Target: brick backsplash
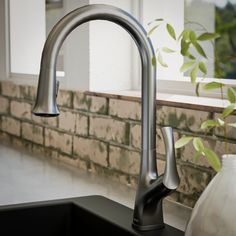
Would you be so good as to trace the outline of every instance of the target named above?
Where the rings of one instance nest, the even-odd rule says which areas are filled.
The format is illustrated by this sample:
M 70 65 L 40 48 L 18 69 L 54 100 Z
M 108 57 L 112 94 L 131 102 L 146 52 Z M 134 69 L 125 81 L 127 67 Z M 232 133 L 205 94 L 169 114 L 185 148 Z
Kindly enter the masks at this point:
M 0 104 L 0 142 L 25 149 L 36 154 L 56 159 L 69 165 L 100 175 L 104 175 L 136 189 L 140 163 L 141 136 L 140 132 L 141 126 L 141 105 L 140 100 L 127 99 L 123 97 L 105 96 L 98 93 L 77 92 L 64 90 L 60 90 L 57 100 L 61 114 L 59 117 L 49 118 L 35 117 L 31 112 L 36 93 L 35 87 L 18 85 L 11 82 L 2 81 L 1 85 Z M 219 115 L 213 111 L 199 110 L 189 107 L 189 109 L 162 104 L 157 106 L 157 168 L 159 173 L 163 174 L 165 163 L 165 151 L 160 128 L 165 125 L 173 126 L 175 140 L 183 134 L 205 137 L 207 145 L 216 150 L 221 155 L 224 149 L 224 139 L 219 131 L 204 134 L 199 127 L 201 122 L 211 117 Z M 176 156 L 181 183 L 176 193 L 169 197 L 173 200 L 192 207 L 215 173 L 203 158 L 197 163 L 193 160 L 194 148 L 190 145 L 176 152 Z M 236 140 L 235 134 L 230 132 L 229 148 L 233 151 Z M 235 121 L 236 116 L 232 115 L 230 119 Z

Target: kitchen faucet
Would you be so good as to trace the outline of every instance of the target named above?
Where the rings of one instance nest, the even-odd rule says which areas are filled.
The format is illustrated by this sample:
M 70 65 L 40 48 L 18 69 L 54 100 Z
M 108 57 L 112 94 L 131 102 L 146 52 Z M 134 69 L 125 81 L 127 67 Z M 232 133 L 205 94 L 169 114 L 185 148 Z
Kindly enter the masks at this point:
M 133 219 L 133 228 L 140 230 L 152 230 L 164 227 L 162 205 L 162 199 L 174 191 L 175 191 L 179 184 L 179 179 L 175 159 L 173 132 L 171 127 L 165 127 L 161 128 L 164 139 L 166 152 L 166 160 L 165 173 L 158 177 L 156 161 L 156 68 L 152 64 L 152 60 L 155 56 L 152 44 L 145 30 L 136 19 L 126 12 L 118 8 L 112 6 L 99 4 L 94 4 L 75 9 L 60 20 L 54 27 L 50 33 L 45 43 L 42 55 L 41 64 L 36 101 L 33 111 L 34 114 L 40 116 L 56 116 L 60 114 L 56 102 L 57 91 L 56 70 L 56 63 L 59 50 L 64 40 L 75 28 L 84 23 L 94 20 L 104 20 L 113 22 L 124 28 L 131 36 L 137 45 L 141 59 L 142 71 L 142 112 L 141 143 L 141 159 L 139 180 L 136 195 Z

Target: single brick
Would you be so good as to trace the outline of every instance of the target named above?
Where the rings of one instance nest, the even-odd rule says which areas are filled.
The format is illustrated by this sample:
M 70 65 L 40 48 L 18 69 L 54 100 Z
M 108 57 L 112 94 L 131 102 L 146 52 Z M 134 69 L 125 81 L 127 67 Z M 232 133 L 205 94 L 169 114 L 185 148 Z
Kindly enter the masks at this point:
M 107 154 L 108 156 L 107 149 L 107 144 L 104 143 L 96 140 L 83 138 L 74 136 L 74 138 L 73 153 L 77 156 L 83 159 L 86 159 L 96 163 L 102 166 L 108 167 L 107 166 Z
M 31 111 L 32 109 L 30 104 L 29 103 L 14 101 L 13 100 L 10 104 L 10 111 L 12 116 L 22 119 L 26 119 L 30 120 L 31 118 Z
M 19 85 L 20 93 L 20 98 L 25 99 L 29 99 L 29 86 L 25 85 Z
M 188 166 L 182 165 L 180 166 L 178 166 L 178 171 L 180 178 L 180 184 L 177 190 L 182 193 L 188 194 L 192 194 L 196 193 L 201 194 L 208 184 L 211 179 L 211 177 L 210 173 L 204 171 L 199 169 Z
M 20 98 L 20 86 L 11 82 L 7 81 L 2 81 L 1 84 L 2 91 L 2 95 L 3 95 L 16 98 Z
M 141 149 L 141 125 L 139 124 L 132 124 L 131 127 L 131 138 L 130 142 L 132 146 L 136 148 Z
M 88 111 L 90 107 L 91 103 L 91 99 L 87 99 L 85 94 L 83 92 L 79 91 L 80 92 L 75 92 L 73 98 L 73 108 L 75 109 L 84 110 Z
M 113 146 L 110 145 L 109 152 L 109 157 L 110 167 L 125 173 L 129 174 L 136 175 L 139 173 L 140 163 L 140 153 L 138 152 L 131 151 L 126 149 Z
M 75 113 L 71 112 L 73 111 L 67 110 L 62 110 L 60 111 L 59 120 L 59 128 L 73 133 L 75 132 L 75 127 L 76 117 Z
M 0 96 L 0 113 L 5 114 L 7 114 L 9 111 L 9 100 L 7 98 Z
M 15 119 L 10 117 L 6 117 L 2 116 L 2 124 L 1 126 L 2 130 L 8 133 L 18 136 L 20 136 L 20 121 L 19 121 Z
M 57 104 L 61 106 L 67 107 L 71 107 L 72 105 L 72 92 L 70 91 L 64 90 L 60 90 L 58 91 L 57 100 Z
M 43 145 L 43 128 L 37 125 L 33 125 L 29 123 L 23 122 L 22 125 L 22 137 L 27 140 L 31 141 L 35 143 Z
M 28 95 L 30 100 L 35 101 L 37 93 L 37 87 L 33 86 L 29 86 L 29 88 Z
M 76 134 L 86 136 L 88 135 L 88 116 L 83 115 L 78 113 L 77 115 L 76 113 Z
M 64 133 L 63 132 L 59 132 L 48 128 L 45 128 L 45 146 L 47 147 L 51 147 L 59 150 L 64 153 L 71 154 L 72 150 L 72 136 Z
M 57 127 L 58 121 L 58 117 L 43 117 L 32 115 L 32 117 L 33 121 L 37 124 L 44 125 L 44 126 Z
M 107 106 L 107 102 L 106 98 L 102 97 L 94 96 L 89 96 L 89 94 L 87 97 L 87 101 L 91 101 L 89 102 L 90 106 L 89 110 L 92 112 L 95 112 L 101 114 L 106 114 L 107 112 L 108 107 Z
M 176 128 L 199 133 L 205 132 L 200 129 L 201 123 L 210 118 L 210 112 L 192 110 L 188 109 L 178 108 L 174 107 L 162 106 L 157 109 L 157 124 L 164 126 L 170 126 Z
M 138 102 L 128 101 L 116 99 L 110 99 L 109 102 L 109 114 L 115 116 L 122 118 L 137 120 L 141 120 L 141 104 Z
M 127 141 L 127 137 L 126 132 L 128 132 L 126 129 L 127 127 L 125 122 L 120 121 L 109 118 L 98 117 L 94 117 L 90 116 L 90 121 L 89 134 L 98 138 L 104 139 L 107 141 L 112 141 L 120 143 L 126 143 Z

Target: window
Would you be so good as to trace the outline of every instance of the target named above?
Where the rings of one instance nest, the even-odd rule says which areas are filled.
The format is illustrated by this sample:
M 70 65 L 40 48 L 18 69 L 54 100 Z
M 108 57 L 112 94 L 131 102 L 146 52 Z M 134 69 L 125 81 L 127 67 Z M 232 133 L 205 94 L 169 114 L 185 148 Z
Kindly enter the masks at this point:
M 208 77 L 215 78 L 236 79 L 236 0 L 206 0 L 202 1 L 196 0 L 185 0 L 185 27 L 193 29 L 199 33 L 206 30 L 210 32 L 214 32 L 218 33 L 222 36 L 214 41 L 214 45 L 208 44 L 203 45 L 207 53 L 209 58 L 208 69 Z
M 80 1 L 64 0 L 6 0 L 1 2 L 1 11 L 7 15 L 0 14 L 0 18 L 5 20 L 5 27 L 9 32 L 5 34 L 5 43 L 2 34 L 0 38 L 0 47 L 7 48 L 4 62 L 9 62 L 9 71 L 11 77 L 29 74 L 38 74 L 42 49 L 45 39 L 55 22 L 68 12 L 83 5 L 99 3 L 114 5 L 128 11 L 139 20 L 148 31 L 148 23 L 156 18 L 163 18 L 167 22 L 173 25 L 178 35 L 187 27 L 200 31 L 204 28 L 210 31 L 222 33 L 222 38 L 215 40 L 213 45 L 202 44 L 211 59 L 207 65 L 209 79 L 219 76 L 218 69 L 218 63 L 222 72 L 219 77 L 228 79 L 228 83 L 235 83 L 232 79 L 236 78 L 236 0 L 151 0 L 147 1 L 141 0 L 86 0 Z M 66 40 L 57 60 L 57 70 L 65 73 L 65 77 L 62 81 L 62 87 L 70 89 L 87 89 L 99 91 L 103 90 L 121 90 L 140 89 L 140 60 L 136 46 L 133 41 L 123 29 L 109 22 L 92 22 L 78 27 Z M 194 94 L 194 88 L 189 82 L 188 74 L 180 74 L 179 69 L 184 60 L 180 54 L 166 54 L 162 56 L 170 67 L 164 68 L 159 66 L 157 70 L 158 91 L 170 93 Z M 155 48 L 166 46 L 171 48 L 176 47 L 175 43 L 168 35 L 163 25 L 151 36 Z M 0 27 L 3 28 L 4 22 L 0 20 Z M 1 63 L 0 72 L 4 70 Z M 4 56 L 0 55 L 1 61 Z M 8 50 L 9 60 L 7 55 Z
M 9 41 L 10 73 L 15 74 L 38 74 L 40 63 L 41 54 L 43 46 L 45 39 L 45 5 L 44 1 L 38 1 L 24 0 L 20 1 L 16 0 L 11 0 L 9 1 L 5 1 L 8 7 L 9 25 Z

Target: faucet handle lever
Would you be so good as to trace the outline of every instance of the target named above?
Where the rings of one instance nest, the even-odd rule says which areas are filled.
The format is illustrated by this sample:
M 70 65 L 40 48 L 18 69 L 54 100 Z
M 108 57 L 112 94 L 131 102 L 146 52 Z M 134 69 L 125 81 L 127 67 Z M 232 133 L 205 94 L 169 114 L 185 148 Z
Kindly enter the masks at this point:
M 166 160 L 165 171 L 163 180 L 163 184 L 169 189 L 171 190 L 175 190 L 178 186 L 180 182 L 179 176 L 177 171 L 177 167 L 175 157 L 175 153 L 174 142 L 173 131 L 172 127 L 163 127 L 161 129 L 164 140 L 166 153 Z

